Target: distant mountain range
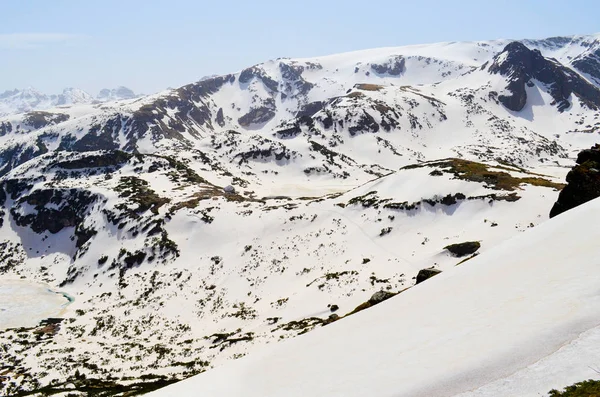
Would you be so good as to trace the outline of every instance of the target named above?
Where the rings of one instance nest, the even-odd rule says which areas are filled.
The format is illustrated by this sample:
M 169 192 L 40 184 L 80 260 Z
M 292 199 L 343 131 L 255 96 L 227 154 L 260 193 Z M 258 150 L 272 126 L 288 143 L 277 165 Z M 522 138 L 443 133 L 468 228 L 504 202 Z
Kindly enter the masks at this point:
M 138 97 L 133 91 L 125 87 L 121 86 L 113 89 L 102 89 L 96 97 L 78 88 L 65 88 L 61 94 L 46 95 L 33 88 L 18 89 L 10 90 L 0 93 L 0 116 L 29 112 L 35 110 L 43 110 L 59 106 L 83 104 L 89 104 L 128 99 L 132 99 Z

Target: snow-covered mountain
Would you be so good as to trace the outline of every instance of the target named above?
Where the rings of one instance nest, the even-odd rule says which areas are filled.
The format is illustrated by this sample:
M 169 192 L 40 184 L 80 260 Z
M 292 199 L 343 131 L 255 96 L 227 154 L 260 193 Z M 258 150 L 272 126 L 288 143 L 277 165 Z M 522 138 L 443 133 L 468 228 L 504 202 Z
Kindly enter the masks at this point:
M 108 89 L 106 88 L 101 90 L 97 96 L 96 99 L 102 102 L 122 100 L 135 98 L 138 96 L 132 90 L 124 86 L 120 86 L 114 89 Z
M 24 113 L 39 110 L 45 110 L 57 107 L 62 107 L 81 104 L 87 104 L 136 98 L 138 96 L 131 90 L 122 86 L 115 89 L 102 89 L 96 98 L 81 89 L 73 88 L 65 88 L 61 94 L 55 95 L 46 95 L 30 87 L 22 90 L 16 89 L 6 91 L 0 94 L 0 117 Z
M 322 336 L 360 320 L 343 317 L 413 286 L 419 273 L 449 272 L 442 279 L 472 277 L 454 266 L 477 254 L 493 256 L 497 245 L 545 222 L 578 152 L 597 143 L 600 130 L 600 89 L 597 62 L 600 35 L 535 40 L 446 43 L 370 50 L 308 59 L 278 59 L 146 97 L 57 107 L 0 117 L 0 247 L 0 273 L 3 279 L 23 279 L 33 284 L 0 282 L 2 296 L 22 296 L 26 291 L 40 291 L 39 282 L 62 294 L 47 305 L 27 304 L 27 311 L 6 299 L 11 325 L 0 325 L 0 341 L 5 346 L 0 378 L 4 394 L 15 395 L 34 390 L 81 393 L 89 387 L 123 393 L 147 391 L 215 367 L 227 368 L 229 360 L 248 355 L 262 369 L 265 346 L 323 327 Z M 33 326 L 34 313 L 51 313 L 60 319 Z M 470 254 L 458 257 L 451 251 L 462 242 Z M 411 289 L 393 300 L 418 294 Z M 50 302 L 46 290 L 38 301 Z

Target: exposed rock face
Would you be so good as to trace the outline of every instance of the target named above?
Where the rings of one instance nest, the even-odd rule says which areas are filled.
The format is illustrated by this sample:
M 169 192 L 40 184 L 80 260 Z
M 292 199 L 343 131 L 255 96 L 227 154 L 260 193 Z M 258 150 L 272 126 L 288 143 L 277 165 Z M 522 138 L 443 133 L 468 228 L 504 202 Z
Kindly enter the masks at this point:
M 457 257 L 462 257 L 473 254 L 480 248 L 481 244 L 476 241 L 469 241 L 471 242 L 466 242 L 449 245 L 443 248 L 447 250 L 452 254 Z
M 225 120 L 223 110 L 223 108 L 219 108 L 218 112 L 217 110 L 216 120 L 217 124 L 222 127 L 225 125 Z
M 399 55 L 398 56 L 392 57 L 385 63 L 381 64 L 371 64 L 371 69 L 375 72 L 379 74 L 387 74 L 393 76 L 398 76 L 405 71 L 405 58 Z
M 548 85 L 548 90 L 554 100 L 553 104 L 557 106 L 559 111 L 563 112 L 572 105 L 568 98 L 574 93 L 588 107 L 595 110 L 600 109 L 600 89 L 591 84 L 575 72 L 552 59 L 544 58 L 539 50 L 531 50 L 519 42 L 512 42 L 505 47 L 503 51 L 495 57 L 488 69 L 491 74 L 500 74 L 509 78 L 509 83 L 506 88 L 511 94 L 498 96 L 498 100 L 507 108 L 514 111 L 519 111 L 523 109 L 527 101 L 526 86 L 532 84 L 532 78 Z
M 50 125 L 57 124 L 62 122 L 68 120 L 70 116 L 66 114 L 56 113 L 52 113 L 40 111 L 35 111 L 27 114 L 23 121 L 27 125 L 37 129 Z
M 0 122 L 0 136 L 3 136 L 7 134 L 8 133 L 12 132 L 12 125 L 10 122 L 6 121 L 7 122 Z
M 313 69 L 318 66 L 309 63 L 305 64 L 302 64 L 291 61 L 278 63 L 282 78 L 281 91 L 282 99 L 292 96 L 305 96 L 313 89 L 314 85 L 303 78 L 302 74 L 307 69 Z
M 133 156 L 132 154 L 120 151 L 116 151 L 112 152 L 109 152 L 98 155 L 92 155 L 73 160 L 62 161 L 54 164 L 53 167 L 72 170 L 89 168 L 112 167 L 117 168 L 129 160 Z
M 300 118 L 303 117 L 311 117 L 324 108 L 326 103 L 323 101 L 315 101 L 317 102 L 312 102 L 305 105 L 297 112 L 296 117 Z
M 580 152 L 576 161 L 577 165 L 569 172 L 566 178 L 568 184 L 560 193 L 557 201 L 551 209 L 550 214 L 551 218 L 584 203 L 600 196 L 600 144 Z
M 590 51 L 578 57 L 572 62 L 573 67 L 579 71 L 588 75 L 589 78 L 598 85 L 600 85 L 600 42 L 596 41 L 595 44 L 590 46 Z
M 269 98 L 263 102 L 263 106 L 253 108 L 247 113 L 238 119 L 238 123 L 245 128 L 254 124 L 260 124 L 265 123 L 269 121 L 275 116 L 276 112 L 276 107 L 275 103 L 273 99 Z
M 279 84 L 278 82 L 269 77 L 263 69 L 257 66 L 253 66 L 242 71 L 239 77 L 239 82 L 243 84 L 249 83 L 254 78 L 261 80 L 265 86 L 269 89 L 274 92 L 278 92 Z
M 416 280 L 416 284 L 418 284 L 442 272 L 441 270 L 435 269 L 421 269 L 417 275 Z

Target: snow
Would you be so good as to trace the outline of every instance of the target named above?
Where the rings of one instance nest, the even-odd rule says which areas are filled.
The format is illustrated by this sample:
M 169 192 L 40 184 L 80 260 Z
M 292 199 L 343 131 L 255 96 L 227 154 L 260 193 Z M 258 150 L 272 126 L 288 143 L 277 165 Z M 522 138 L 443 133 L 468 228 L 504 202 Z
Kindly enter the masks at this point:
M 547 222 L 417 286 L 379 305 L 303 336 L 264 349 L 252 355 L 150 394 L 154 396 L 195 396 L 200 390 L 203 396 L 299 396 L 314 395 L 351 397 L 372 395 L 385 396 L 462 396 L 536 396 L 551 389 L 594 376 L 589 367 L 600 362 L 600 349 L 586 349 L 598 340 L 600 308 L 597 244 L 600 230 L 593 227 L 600 219 L 600 200 L 594 200 Z
M 0 281 L 0 330 L 11 328 L 36 326 L 42 320 L 51 317 L 56 317 L 61 315 L 70 301 L 61 293 L 51 290 L 50 287 L 41 283 L 35 283 L 23 280 L 4 279 Z

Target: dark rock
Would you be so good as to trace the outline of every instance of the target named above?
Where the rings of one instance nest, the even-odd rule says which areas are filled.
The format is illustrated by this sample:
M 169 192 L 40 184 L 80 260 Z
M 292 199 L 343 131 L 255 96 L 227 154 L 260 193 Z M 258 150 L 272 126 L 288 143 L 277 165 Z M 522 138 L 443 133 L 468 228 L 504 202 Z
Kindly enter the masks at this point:
M 456 193 L 455 195 L 448 194 L 447 196 L 443 197 L 440 201 L 440 203 L 447 206 L 456 204 L 459 200 L 465 200 L 466 198 L 465 194 L 460 193 Z
M 363 110 L 362 114 L 359 117 L 357 121 L 355 126 L 349 127 L 348 130 L 351 136 L 358 134 L 356 133 L 370 132 L 374 133 L 379 131 L 380 128 L 378 123 L 376 121 L 370 114 Z
M 339 306 L 335 304 L 334 304 L 329 307 L 331 312 L 335 312 L 335 311 L 339 310 Z
M 443 248 L 450 252 L 450 253 L 457 257 L 461 257 L 473 254 L 480 248 L 481 244 L 477 241 L 471 241 L 449 245 Z
M 586 149 L 579 153 L 576 163 L 577 163 L 567 175 L 566 179 L 568 183 L 566 187 L 560 192 L 558 199 L 550 211 L 551 218 L 577 206 L 594 199 L 600 196 L 600 145 L 597 144 L 590 149 Z
M 368 302 L 371 306 L 378 304 L 396 295 L 396 293 L 381 290 L 377 292 L 372 295 Z
M 253 66 L 242 71 L 238 79 L 240 83 L 245 84 L 250 82 L 254 78 L 261 80 L 264 85 L 269 89 L 274 92 L 278 92 L 279 83 L 268 76 L 264 70 L 257 66 Z
M 238 123 L 245 128 L 254 124 L 260 124 L 265 123 L 271 120 L 275 115 L 276 106 L 274 101 L 271 97 L 263 102 L 263 106 L 253 108 L 247 113 L 238 119 Z
M 11 123 L 7 121 L 8 122 L 0 122 L 0 136 L 4 136 L 9 133 L 12 132 L 12 125 Z
M 296 117 L 301 117 L 306 116 L 311 117 L 318 112 L 324 108 L 325 104 L 325 102 L 321 101 L 315 101 L 317 102 L 312 102 L 305 105 L 297 112 Z
M 55 234 L 67 227 L 74 227 L 74 237 L 76 237 L 76 248 L 79 249 L 97 233 L 94 229 L 84 227 L 83 222 L 93 204 L 100 200 L 99 196 L 84 190 L 72 189 L 39 189 L 19 198 L 10 210 L 16 224 L 20 226 L 29 226 L 34 232 L 39 233 L 49 232 Z M 35 211 L 30 210 L 24 205 L 33 206 Z
M 73 170 L 76 169 L 110 167 L 117 167 L 122 165 L 128 161 L 133 155 L 119 150 L 99 155 L 93 155 L 85 156 L 79 159 L 73 160 L 69 160 L 56 163 L 54 167 Z
M 279 67 L 283 78 L 289 80 L 298 80 L 302 78 L 302 74 L 304 70 L 304 67 L 300 65 L 291 64 L 280 62 Z
M 254 124 L 258 124 L 265 123 L 272 119 L 275 115 L 275 112 L 271 108 L 265 107 L 259 107 L 257 108 L 252 108 L 249 112 L 238 119 L 238 123 L 242 126 L 246 127 Z
M 65 142 L 71 146 L 63 149 L 77 151 L 115 150 L 119 149 L 118 139 L 118 135 L 125 120 L 121 115 L 115 115 L 114 117 L 106 121 L 105 125 L 93 125 L 88 132 L 79 140 L 74 142 L 70 141 Z
M 322 324 L 324 325 L 324 326 L 336 321 L 340 319 L 341 317 L 338 315 L 334 313 L 335 314 L 331 314 L 327 319 L 323 320 Z
M 371 69 L 379 74 L 387 74 L 393 76 L 398 76 L 405 71 L 405 59 L 401 56 L 398 55 L 390 58 L 387 63 L 381 64 L 371 64 Z
M 442 270 L 434 269 L 421 269 L 417 275 L 416 280 L 416 284 L 418 284 L 442 272 L 440 271 Z
M 217 124 L 221 127 L 224 127 L 225 123 L 223 108 L 219 108 L 218 112 L 217 110 L 216 120 Z
M 17 143 L 12 146 L 8 146 L 1 151 L 0 155 L 0 176 L 2 176 L 18 166 L 40 155 L 47 153 L 47 149 L 40 140 L 38 137 L 37 143 L 37 147 L 33 147 L 27 142 L 21 142 Z
M 579 71 L 585 73 L 598 85 L 600 85 L 600 43 L 597 43 L 597 48 L 593 51 L 588 52 L 584 55 L 579 57 L 572 62 L 572 66 Z
M 292 127 L 277 131 L 276 133 L 278 137 L 278 138 L 285 139 L 293 138 L 299 135 L 302 131 L 299 124 L 296 124 L 292 126 Z
M 30 126 L 36 129 L 42 128 L 49 125 L 53 125 L 58 124 L 67 120 L 71 117 L 66 114 L 44 112 L 42 111 L 36 111 L 34 112 L 27 113 L 23 119 L 23 124 Z

